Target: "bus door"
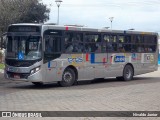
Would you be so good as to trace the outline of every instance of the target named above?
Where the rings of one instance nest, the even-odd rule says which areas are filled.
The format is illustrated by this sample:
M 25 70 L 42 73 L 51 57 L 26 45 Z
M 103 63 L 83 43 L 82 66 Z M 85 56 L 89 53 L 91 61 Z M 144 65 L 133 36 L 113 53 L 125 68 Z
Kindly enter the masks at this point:
M 44 60 L 46 72 L 46 77 L 45 77 L 46 79 L 44 80 L 48 81 L 52 81 L 57 80 L 57 72 L 58 64 L 56 60 L 58 58 L 61 56 L 61 31 L 59 31 L 47 30 L 46 32 L 45 30 L 44 37 L 45 50 L 44 53 Z
M 104 35 L 103 36 L 104 44 L 103 49 L 106 50 L 107 54 L 107 63 L 105 65 L 105 76 L 110 77 L 112 77 L 120 74 L 122 70 L 122 67 L 121 67 L 123 63 L 125 58 L 124 59 L 124 55 L 121 54 L 123 53 L 118 53 L 118 54 L 116 53 L 120 51 L 118 49 L 118 45 L 119 45 L 117 41 L 118 41 L 117 35 L 113 35 L 108 34 Z

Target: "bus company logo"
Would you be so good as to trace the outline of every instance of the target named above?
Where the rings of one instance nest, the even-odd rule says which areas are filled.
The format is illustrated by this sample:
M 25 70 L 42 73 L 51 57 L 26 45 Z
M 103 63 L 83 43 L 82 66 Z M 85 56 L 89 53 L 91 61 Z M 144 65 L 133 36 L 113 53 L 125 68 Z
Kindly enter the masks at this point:
M 147 60 L 151 61 L 150 60 L 150 55 L 147 55 Z
M 152 54 L 150 57 L 150 61 L 153 62 L 154 60 L 154 56 Z
M 115 62 L 125 62 L 125 56 L 115 56 L 114 61 Z
M 133 53 L 132 56 L 132 60 L 136 60 L 137 58 L 137 57 L 136 53 Z
M 68 58 L 68 62 L 71 63 L 79 63 L 83 62 L 83 58 L 79 57 L 75 58 Z
M 152 55 L 147 55 L 146 57 L 147 61 L 153 62 L 154 60 L 154 56 Z

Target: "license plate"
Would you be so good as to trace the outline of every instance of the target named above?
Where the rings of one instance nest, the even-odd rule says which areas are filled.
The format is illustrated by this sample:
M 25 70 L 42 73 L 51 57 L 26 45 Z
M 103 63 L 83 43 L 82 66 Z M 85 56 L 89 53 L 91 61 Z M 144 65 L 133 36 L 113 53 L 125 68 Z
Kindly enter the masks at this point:
M 14 75 L 15 80 L 16 79 L 20 79 L 20 76 L 18 75 Z

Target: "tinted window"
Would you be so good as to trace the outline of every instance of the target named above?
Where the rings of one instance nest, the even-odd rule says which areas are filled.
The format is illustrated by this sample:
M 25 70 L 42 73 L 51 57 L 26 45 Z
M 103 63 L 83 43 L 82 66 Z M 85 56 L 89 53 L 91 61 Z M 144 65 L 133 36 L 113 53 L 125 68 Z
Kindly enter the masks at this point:
M 61 44 L 62 40 L 62 31 L 52 30 L 49 30 L 45 31 L 44 35 L 45 47 L 44 58 L 44 62 L 47 62 L 55 59 L 59 57 L 60 57 L 62 50 L 62 42 Z
M 102 48 L 103 52 L 116 52 L 117 50 L 117 36 L 115 35 L 104 35 L 103 38 L 103 43 Z
M 66 34 L 65 32 L 65 36 L 64 40 L 65 38 L 64 45 L 64 52 L 67 53 L 73 53 L 71 52 L 76 53 L 80 53 L 84 51 L 83 40 L 83 34 L 81 33 L 71 32 L 67 32 Z
M 97 52 L 97 53 L 102 51 L 102 49 L 101 36 L 98 34 L 86 34 L 85 37 L 85 42 L 84 40 L 85 45 L 84 48 L 85 46 L 84 51 L 87 52 Z

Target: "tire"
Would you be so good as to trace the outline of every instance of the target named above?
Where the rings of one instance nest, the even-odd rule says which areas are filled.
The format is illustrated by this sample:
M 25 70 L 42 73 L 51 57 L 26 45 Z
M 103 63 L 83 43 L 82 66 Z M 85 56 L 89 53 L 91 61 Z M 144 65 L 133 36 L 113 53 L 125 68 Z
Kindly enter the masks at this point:
M 121 79 L 125 80 L 123 81 L 128 81 L 133 79 L 134 71 L 132 66 L 130 65 L 126 65 L 123 71 L 123 75 Z
M 63 87 L 67 87 L 71 86 L 76 82 L 76 78 L 74 70 L 70 68 L 67 68 L 64 72 L 62 77 L 62 81 L 59 82 L 59 84 Z
M 36 86 L 43 86 L 43 83 L 41 82 L 31 82 Z

